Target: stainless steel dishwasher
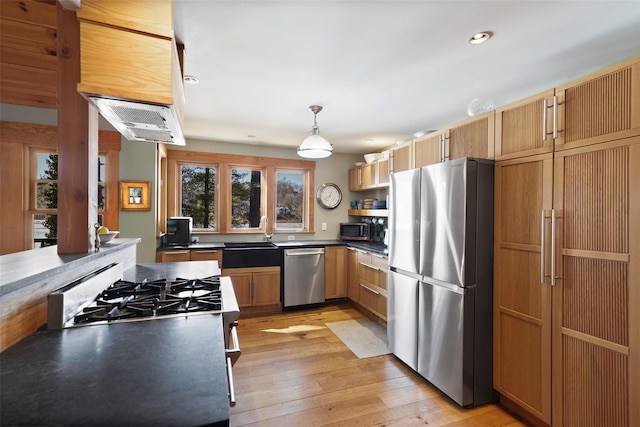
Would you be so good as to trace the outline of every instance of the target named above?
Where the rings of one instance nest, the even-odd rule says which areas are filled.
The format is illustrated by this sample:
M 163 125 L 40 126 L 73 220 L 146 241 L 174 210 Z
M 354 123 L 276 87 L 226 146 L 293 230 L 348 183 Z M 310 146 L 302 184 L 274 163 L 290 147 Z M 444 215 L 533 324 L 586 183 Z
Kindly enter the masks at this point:
M 290 307 L 325 302 L 324 265 L 324 248 L 298 248 L 296 249 L 284 249 L 284 307 Z

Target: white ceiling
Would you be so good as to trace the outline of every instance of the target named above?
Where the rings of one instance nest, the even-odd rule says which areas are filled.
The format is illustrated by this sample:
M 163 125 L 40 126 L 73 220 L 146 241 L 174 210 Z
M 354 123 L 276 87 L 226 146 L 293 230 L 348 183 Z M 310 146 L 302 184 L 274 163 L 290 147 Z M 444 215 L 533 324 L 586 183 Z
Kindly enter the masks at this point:
M 640 53 L 640 1 L 468 1 L 284 0 L 174 0 L 175 34 L 185 45 L 184 73 L 199 78 L 199 85 L 186 85 L 185 136 L 191 138 L 296 148 L 313 125 L 313 115 L 307 107 L 315 103 L 325 108 L 317 117 L 320 133 L 332 143 L 336 152 L 351 153 L 373 152 L 411 138 L 416 131 L 441 128 L 467 118 L 467 105 L 475 98 L 490 98 L 497 107 L 577 78 Z M 466 40 L 477 31 L 491 31 L 495 35 L 487 43 L 473 46 Z

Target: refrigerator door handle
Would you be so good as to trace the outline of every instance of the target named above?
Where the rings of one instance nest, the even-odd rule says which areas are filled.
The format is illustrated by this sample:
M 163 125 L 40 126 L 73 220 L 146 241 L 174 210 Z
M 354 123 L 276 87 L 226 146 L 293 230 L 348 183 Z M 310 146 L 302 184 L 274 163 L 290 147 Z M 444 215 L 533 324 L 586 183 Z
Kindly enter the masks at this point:
M 443 282 L 439 280 L 432 278 L 426 277 L 421 278 L 421 282 L 425 284 L 442 288 L 460 294 L 465 294 L 465 288 L 451 283 Z

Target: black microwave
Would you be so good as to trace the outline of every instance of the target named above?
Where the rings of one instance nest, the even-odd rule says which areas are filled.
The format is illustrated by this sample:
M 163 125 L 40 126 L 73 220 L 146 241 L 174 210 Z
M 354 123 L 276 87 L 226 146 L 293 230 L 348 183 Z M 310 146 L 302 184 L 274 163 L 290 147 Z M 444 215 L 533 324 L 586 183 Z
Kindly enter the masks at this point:
M 370 224 L 364 223 L 340 223 L 340 240 L 359 240 L 363 241 L 370 240 L 371 236 L 371 228 Z

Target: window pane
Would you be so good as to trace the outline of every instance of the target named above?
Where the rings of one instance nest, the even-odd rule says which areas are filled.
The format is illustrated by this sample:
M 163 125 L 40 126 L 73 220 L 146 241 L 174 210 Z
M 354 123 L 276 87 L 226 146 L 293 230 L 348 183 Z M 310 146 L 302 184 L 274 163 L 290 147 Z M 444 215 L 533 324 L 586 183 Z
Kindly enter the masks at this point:
M 58 179 L 58 154 L 41 153 L 37 153 L 37 179 L 56 180 Z
M 276 214 L 276 229 L 304 229 L 304 184 L 304 173 L 300 172 L 276 172 L 277 185 Z
M 36 209 L 53 209 L 57 208 L 57 183 L 53 182 L 48 182 L 36 182 Z
M 103 156 L 99 156 L 98 159 L 98 181 L 101 182 L 105 182 L 105 157 Z
M 181 165 L 181 215 L 193 218 L 193 228 L 200 229 L 216 229 L 215 197 L 216 191 L 216 168 L 212 167 Z
M 106 188 L 104 184 L 99 182 L 98 187 L 97 205 L 98 204 L 97 210 L 104 210 L 105 208 L 106 192 Z
M 252 228 L 259 227 L 261 212 L 261 170 L 256 170 L 231 169 L 231 186 L 232 184 L 231 228 Z
M 38 248 L 57 244 L 56 243 L 57 233 L 57 215 L 36 214 L 35 213 L 33 223 L 34 248 Z

